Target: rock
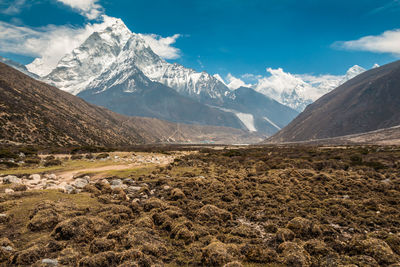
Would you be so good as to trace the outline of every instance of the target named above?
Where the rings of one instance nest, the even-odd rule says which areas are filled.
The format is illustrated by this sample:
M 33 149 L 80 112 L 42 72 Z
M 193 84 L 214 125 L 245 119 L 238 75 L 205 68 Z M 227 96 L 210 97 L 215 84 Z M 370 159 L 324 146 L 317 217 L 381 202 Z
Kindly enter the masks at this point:
M 164 187 L 163 185 L 163 190 L 167 190 L 171 189 L 171 187 L 167 185 L 165 185 Z
M 89 184 L 90 180 L 90 176 L 87 175 L 85 176 L 81 179 L 85 179 Z
M 104 179 L 103 179 L 100 181 L 104 184 L 110 184 L 108 180 Z
M 30 175 L 28 179 L 31 180 L 36 180 L 36 181 L 41 179 L 41 176 L 38 174 L 33 174 L 31 175 Z
M 10 216 L 6 214 L 2 213 L 0 213 L 0 223 L 5 223 L 10 221 Z
M 131 185 L 135 184 L 135 181 L 133 179 L 129 178 L 126 178 L 123 180 L 124 184 Z
M 15 192 L 14 191 L 13 189 L 6 188 L 8 189 L 5 189 L 5 193 L 7 194 L 11 194 Z
M 77 179 L 71 184 L 75 187 L 79 189 L 81 189 L 85 187 L 88 183 L 89 182 L 85 179 L 83 178 L 79 178 Z
M 54 174 L 49 174 L 44 176 L 46 177 L 46 178 L 50 180 L 57 180 L 57 176 Z
M 129 186 L 127 189 L 127 190 L 129 193 L 133 193 L 141 190 L 143 188 L 139 186 Z
M 76 191 L 75 187 L 74 187 L 70 185 L 65 185 L 64 190 L 64 192 L 68 194 L 72 194 L 76 193 Z
M 18 184 L 22 182 L 22 180 L 16 176 L 10 175 L 6 176 L 2 178 L 4 184 L 11 184 L 18 183 Z
M 12 252 L 13 250 L 14 249 L 10 246 L 1 246 L 1 249 L 5 251 Z
M 115 179 L 111 180 L 110 184 L 111 186 L 115 186 L 122 185 L 122 180 L 120 179 Z
M 42 264 L 46 265 L 47 266 L 58 266 L 58 260 L 56 259 L 49 259 L 47 258 L 42 260 Z
M 111 189 L 127 189 L 128 187 L 129 186 L 125 184 L 121 184 L 119 185 L 111 185 Z

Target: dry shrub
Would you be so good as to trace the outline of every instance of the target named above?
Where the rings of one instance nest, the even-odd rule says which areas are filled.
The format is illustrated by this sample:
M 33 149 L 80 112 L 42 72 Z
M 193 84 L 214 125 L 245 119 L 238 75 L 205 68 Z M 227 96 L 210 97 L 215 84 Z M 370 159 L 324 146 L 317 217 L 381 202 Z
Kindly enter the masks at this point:
M 174 188 L 171 192 L 171 199 L 173 200 L 177 200 L 182 199 L 186 197 L 184 193 L 181 189 L 177 188 Z
M 292 231 L 286 228 L 278 228 L 278 229 L 276 233 L 276 239 L 278 242 L 282 242 L 291 241 L 294 239 L 295 235 Z
M 116 266 L 119 262 L 119 258 L 117 254 L 115 252 L 111 251 L 106 251 L 108 252 L 103 252 L 92 256 L 88 256 L 83 258 L 79 261 L 78 266 L 83 267 L 101 267 Z
M 51 230 L 59 223 L 60 219 L 59 215 L 58 214 L 55 210 L 51 209 L 42 209 L 44 210 L 39 210 L 30 220 L 27 226 L 29 230 L 34 231 Z
M 233 260 L 234 258 L 232 254 L 231 254 L 227 245 L 218 241 L 214 241 L 204 248 L 203 247 L 202 259 L 202 263 L 207 266 L 220 266 Z
M 97 238 L 91 242 L 89 249 L 90 252 L 94 254 L 101 252 L 109 251 L 114 249 L 115 245 L 115 241 L 111 239 Z
M 74 218 L 63 221 L 56 226 L 52 232 L 52 236 L 57 240 L 74 240 L 78 242 L 88 242 L 93 239 L 95 235 L 100 233 L 106 230 L 110 226 L 107 222 L 100 218 L 92 217 L 79 216 Z
M 386 265 L 395 263 L 400 261 L 400 259 L 392 250 L 388 244 L 384 241 L 379 239 L 373 238 L 369 238 L 362 240 L 356 238 L 351 241 L 350 246 L 356 254 L 368 255 L 374 258 L 379 264 Z
M 197 217 L 200 221 L 205 222 L 209 224 L 221 224 L 227 221 L 232 220 L 232 214 L 229 212 L 223 209 L 221 209 L 213 205 L 208 204 L 208 205 L 203 206 L 198 212 L 198 216 Z
M 266 248 L 259 245 L 252 245 L 246 244 L 241 250 L 242 254 L 246 256 L 247 260 L 251 262 L 262 263 L 269 263 L 276 262 L 277 258 L 277 254 L 276 251 L 270 248 Z
M 288 266 L 301 267 L 310 266 L 311 264 L 311 259 L 309 254 L 301 247 L 295 243 L 291 242 L 285 242 L 280 245 L 279 244 L 278 251 L 282 254 L 281 257 L 282 263 Z
M 44 248 L 37 245 L 28 248 L 24 250 L 16 252 L 12 257 L 10 262 L 14 265 L 21 266 L 27 266 L 31 265 L 40 259 L 46 252 Z

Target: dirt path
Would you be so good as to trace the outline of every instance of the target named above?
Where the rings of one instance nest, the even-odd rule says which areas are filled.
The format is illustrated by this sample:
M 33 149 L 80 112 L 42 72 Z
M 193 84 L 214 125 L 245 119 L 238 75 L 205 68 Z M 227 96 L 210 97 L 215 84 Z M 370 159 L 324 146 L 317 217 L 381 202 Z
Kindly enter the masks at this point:
M 67 171 L 56 173 L 56 174 L 59 178 L 59 180 L 66 182 L 68 182 L 73 181 L 73 177 L 79 174 L 84 173 L 103 172 L 115 170 L 122 170 L 129 169 L 135 167 L 145 167 L 145 166 L 135 163 L 131 163 L 133 164 L 113 165 L 105 166 L 101 167 L 89 168 L 80 169 Z M 99 176 L 96 177 L 99 178 Z

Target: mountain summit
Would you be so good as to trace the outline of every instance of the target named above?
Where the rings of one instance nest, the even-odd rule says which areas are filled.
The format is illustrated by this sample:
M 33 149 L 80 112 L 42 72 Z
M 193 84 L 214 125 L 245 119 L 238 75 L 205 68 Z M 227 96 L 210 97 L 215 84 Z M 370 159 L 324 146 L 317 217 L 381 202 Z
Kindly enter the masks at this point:
M 235 91 L 231 90 L 220 80 L 205 72 L 198 72 L 175 63 L 169 63 L 155 53 L 140 34 L 132 33 L 120 19 L 114 19 L 105 29 L 92 34 L 78 47 L 61 59 L 56 68 L 43 78 L 44 81 L 72 94 L 77 95 L 92 103 L 104 106 L 114 111 L 127 115 L 153 117 L 177 122 L 208 125 L 226 126 L 253 131 L 258 131 L 267 135 L 271 135 L 291 121 L 298 113 L 290 108 L 283 105 L 251 89 Z M 253 106 L 248 108 L 237 99 L 239 95 Z

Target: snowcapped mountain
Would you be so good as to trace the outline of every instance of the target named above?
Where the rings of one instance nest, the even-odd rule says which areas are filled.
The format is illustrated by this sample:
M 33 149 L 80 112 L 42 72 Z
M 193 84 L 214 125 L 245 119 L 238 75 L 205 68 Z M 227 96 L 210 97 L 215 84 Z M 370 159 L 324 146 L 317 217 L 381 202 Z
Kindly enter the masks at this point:
M 62 58 L 55 69 L 49 74 L 43 78 L 44 81 L 75 95 L 85 89 L 89 83 L 93 81 L 96 77 L 105 70 L 115 61 L 128 40 L 132 34 L 130 31 L 120 19 L 114 19 L 104 31 L 100 32 L 95 32 L 80 46 Z
M 281 103 L 290 107 L 300 112 L 304 110 L 306 106 L 312 103 L 322 96 L 324 95 L 351 79 L 366 71 L 367 70 L 357 65 L 355 65 L 348 70 L 345 75 L 341 75 L 337 76 L 333 75 L 322 75 L 318 76 L 308 75 L 298 75 L 285 72 L 281 69 L 267 69 L 271 76 L 258 80 L 257 84 L 253 85 L 254 89 L 259 92 L 276 100 Z
M 219 79 L 205 72 L 198 72 L 178 64 L 169 63 L 156 54 L 146 42 L 141 34 L 132 33 L 121 20 L 115 19 L 105 29 L 93 33 L 78 47 L 61 59 L 56 68 L 42 80 L 63 90 L 79 96 L 92 103 L 104 106 L 114 111 L 127 115 L 147 116 L 179 122 L 229 126 L 246 129 L 250 131 L 261 131 L 270 136 L 297 116 L 297 112 L 251 89 L 245 93 L 231 90 Z M 254 106 L 250 108 L 242 104 L 240 100 L 244 100 Z M 235 100 L 240 93 L 241 99 Z

